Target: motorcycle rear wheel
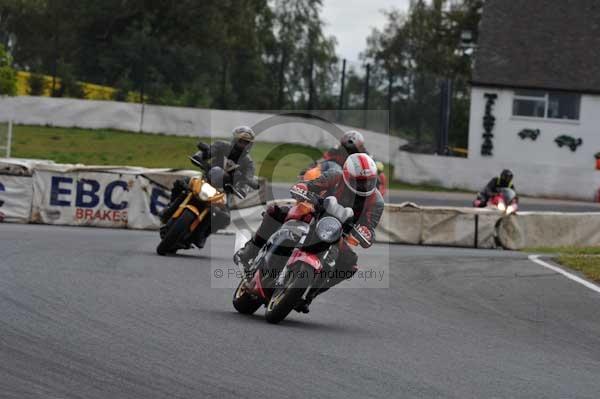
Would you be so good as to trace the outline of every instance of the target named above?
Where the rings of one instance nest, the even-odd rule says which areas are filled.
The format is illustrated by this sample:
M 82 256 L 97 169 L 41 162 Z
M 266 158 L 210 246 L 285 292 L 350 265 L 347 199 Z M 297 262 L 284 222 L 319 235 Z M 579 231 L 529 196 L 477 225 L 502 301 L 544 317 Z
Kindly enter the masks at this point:
M 288 314 L 292 311 L 314 278 L 314 269 L 306 263 L 301 262 L 294 269 L 294 273 L 289 273 L 282 288 L 276 288 L 267 306 L 265 317 L 266 321 L 273 324 L 277 324 L 286 318 Z
M 163 256 L 176 253 L 177 249 L 177 244 L 181 242 L 185 236 L 185 235 L 189 233 L 189 228 L 197 216 L 192 212 L 186 209 L 178 218 L 174 220 L 163 238 L 156 249 L 157 254 Z

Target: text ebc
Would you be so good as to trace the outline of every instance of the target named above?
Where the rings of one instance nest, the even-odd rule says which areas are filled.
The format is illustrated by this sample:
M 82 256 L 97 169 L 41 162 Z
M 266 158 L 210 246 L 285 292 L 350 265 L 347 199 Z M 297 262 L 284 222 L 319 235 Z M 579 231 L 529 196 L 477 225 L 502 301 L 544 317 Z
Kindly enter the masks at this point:
M 128 191 L 129 189 L 128 185 L 125 181 L 119 180 L 113 181 L 106 185 L 103 195 L 99 193 L 101 186 L 98 181 L 91 179 L 81 179 L 77 181 L 75 189 L 75 206 L 81 208 L 94 208 L 98 206 L 102 197 L 104 205 L 111 210 L 125 210 L 128 206 L 128 201 L 122 201 L 117 203 L 113 202 L 113 193 L 118 189 Z M 55 206 L 67 207 L 71 205 L 70 197 L 72 193 L 73 183 L 73 179 L 69 177 L 56 176 L 52 176 L 51 182 L 50 205 Z

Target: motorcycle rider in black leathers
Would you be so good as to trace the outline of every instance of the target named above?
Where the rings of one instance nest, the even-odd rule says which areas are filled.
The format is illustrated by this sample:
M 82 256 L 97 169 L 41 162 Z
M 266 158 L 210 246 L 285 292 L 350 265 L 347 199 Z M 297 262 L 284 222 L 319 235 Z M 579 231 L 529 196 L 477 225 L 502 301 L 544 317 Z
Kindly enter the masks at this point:
M 310 181 L 298 183 L 293 187 L 291 191 L 308 191 L 316 194 L 320 197 L 335 196 L 341 205 L 352 208 L 354 212 L 354 222 L 360 232 L 369 242 L 373 242 L 375 234 L 375 229 L 379 222 L 384 208 L 384 199 L 376 188 L 378 177 L 377 167 L 369 155 L 362 153 L 350 155 L 345 163 L 342 171 L 331 171 L 325 172 L 317 179 Z M 288 214 L 289 208 L 284 206 L 270 205 L 263 215 L 263 221 L 252 239 L 234 255 L 234 262 L 247 268 L 271 235 L 279 229 Z M 351 278 L 356 271 L 357 255 L 347 244 L 343 243 L 336 265 L 337 276 L 341 277 L 330 279 L 327 286 L 316 292 L 310 292 L 305 303 L 297 305 L 296 310 L 307 313 L 308 306 L 314 297 L 346 279 Z
M 516 191 L 513 181 L 514 176 L 512 172 L 508 169 L 504 169 L 499 176 L 492 178 L 484 188 L 478 195 L 477 199 L 473 202 L 476 207 L 486 207 L 489 199 L 500 192 L 500 189 L 505 188 L 509 188 Z
M 232 142 L 216 141 L 210 146 L 200 141 L 197 146 L 199 151 L 191 157 L 192 162 L 199 166 L 205 165 L 208 170 L 207 178 L 210 184 L 221 190 L 229 184 L 239 190 L 254 179 L 255 167 L 249 153 L 256 136 L 249 126 L 239 126 L 232 131 Z M 161 223 L 166 224 L 184 199 L 181 193 L 185 190 L 189 182 L 187 178 L 174 182 L 171 192 L 171 200 L 169 204 L 160 215 Z M 195 244 L 199 247 L 203 246 L 209 234 L 227 226 L 231 220 L 227 209 L 213 207 L 211 214 L 211 224 L 204 229 L 210 228 L 210 233 L 201 232 L 201 240 Z

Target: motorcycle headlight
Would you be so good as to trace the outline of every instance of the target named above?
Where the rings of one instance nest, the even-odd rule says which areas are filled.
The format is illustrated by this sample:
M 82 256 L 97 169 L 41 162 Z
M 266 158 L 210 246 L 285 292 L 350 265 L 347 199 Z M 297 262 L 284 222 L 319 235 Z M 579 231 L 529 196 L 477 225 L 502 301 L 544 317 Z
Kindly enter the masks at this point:
M 498 205 L 498 209 L 503 212 L 504 211 L 506 210 L 506 206 L 504 202 L 499 202 Z
M 323 218 L 317 223 L 316 228 L 316 233 L 318 238 L 322 241 L 326 243 L 332 243 L 337 241 L 340 239 L 342 232 L 342 225 L 340 221 L 332 217 L 328 216 Z
M 202 186 L 199 193 L 199 198 L 203 201 L 207 201 L 218 193 L 218 192 L 213 186 L 208 183 L 204 182 Z
M 515 212 L 516 211 L 516 207 L 513 205 L 509 205 L 506 210 L 506 211 L 507 214 L 511 214 Z

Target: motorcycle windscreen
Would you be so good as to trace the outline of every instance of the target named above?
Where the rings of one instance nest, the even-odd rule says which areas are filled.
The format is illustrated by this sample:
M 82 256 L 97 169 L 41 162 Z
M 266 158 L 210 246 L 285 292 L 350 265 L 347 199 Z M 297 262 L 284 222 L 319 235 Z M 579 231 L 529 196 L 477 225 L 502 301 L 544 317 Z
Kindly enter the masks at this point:
M 506 205 L 508 205 L 512 203 L 516 198 L 516 192 L 513 190 L 509 188 L 502 188 L 500 192 L 504 200 Z

